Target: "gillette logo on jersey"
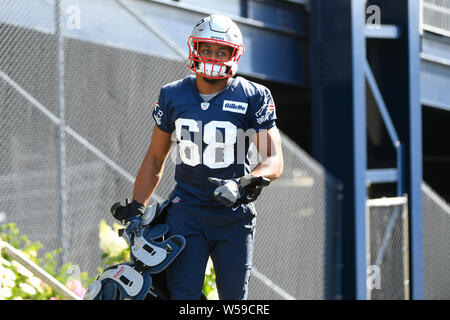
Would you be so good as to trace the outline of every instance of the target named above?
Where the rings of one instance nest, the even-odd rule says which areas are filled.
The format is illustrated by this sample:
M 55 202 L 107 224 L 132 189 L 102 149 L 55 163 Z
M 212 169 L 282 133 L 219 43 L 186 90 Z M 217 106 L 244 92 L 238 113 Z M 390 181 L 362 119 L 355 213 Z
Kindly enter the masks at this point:
M 238 113 L 245 114 L 247 110 L 248 105 L 247 103 L 232 101 L 228 100 L 224 100 L 222 110 L 225 111 L 235 112 Z

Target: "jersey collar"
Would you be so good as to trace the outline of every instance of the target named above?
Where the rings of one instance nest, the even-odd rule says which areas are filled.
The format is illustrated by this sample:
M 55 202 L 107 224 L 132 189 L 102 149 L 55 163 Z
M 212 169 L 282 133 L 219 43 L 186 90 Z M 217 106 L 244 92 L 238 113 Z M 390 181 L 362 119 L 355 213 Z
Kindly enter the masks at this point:
M 211 103 L 213 102 L 225 92 L 229 90 L 231 87 L 235 88 L 237 84 L 237 80 L 235 78 L 231 78 L 231 80 L 224 89 L 223 89 L 215 96 L 210 100 L 207 102 Z M 201 103 L 205 102 L 201 96 L 196 86 L 195 80 L 195 76 L 191 75 L 190 78 L 191 87 L 193 92 L 193 94 L 196 99 L 199 103 Z

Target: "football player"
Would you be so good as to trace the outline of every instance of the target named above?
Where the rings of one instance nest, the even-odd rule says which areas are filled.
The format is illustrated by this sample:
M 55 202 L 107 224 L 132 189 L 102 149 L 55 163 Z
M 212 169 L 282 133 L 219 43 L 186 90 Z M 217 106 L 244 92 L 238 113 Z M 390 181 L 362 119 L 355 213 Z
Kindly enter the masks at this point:
M 199 299 L 202 290 L 207 262 L 209 257 L 213 260 L 219 299 L 246 299 L 251 270 L 256 213 L 253 202 L 260 194 L 262 188 L 281 175 L 283 170 L 283 159 L 279 132 L 275 124 L 276 116 L 274 101 L 268 88 L 240 77 L 235 77 L 239 60 L 244 52 L 243 37 L 237 25 L 228 17 L 220 15 L 211 15 L 200 20 L 195 26 L 187 41 L 189 51 L 188 66 L 195 74 L 163 86 L 153 112 L 155 124 L 150 145 L 135 181 L 133 199 L 128 208 L 131 215 L 141 215 L 160 180 L 174 140 L 177 147 L 175 176 L 176 186 L 170 196 L 165 223 L 170 226 L 170 233 L 182 235 L 186 238 L 186 248 L 167 270 L 167 285 L 172 299 Z M 252 142 L 259 152 L 258 162 L 252 164 L 248 149 Z

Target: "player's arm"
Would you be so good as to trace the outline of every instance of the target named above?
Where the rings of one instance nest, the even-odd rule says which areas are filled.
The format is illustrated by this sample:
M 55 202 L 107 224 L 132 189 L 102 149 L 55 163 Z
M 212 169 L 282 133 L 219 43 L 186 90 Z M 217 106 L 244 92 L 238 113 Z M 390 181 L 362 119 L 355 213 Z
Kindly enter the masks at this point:
M 262 161 L 254 168 L 250 174 L 257 176 L 262 176 L 271 180 L 274 180 L 282 175 L 284 164 L 282 152 L 281 139 L 278 127 L 274 126 L 268 130 L 263 130 L 255 134 L 252 138 L 253 142 L 256 146 L 258 151 L 262 158 Z
M 164 168 L 164 164 L 169 154 L 172 144 L 171 134 L 163 131 L 155 125 L 154 128 L 149 148 L 142 163 L 134 184 L 133 199 L 134 200 L 141 204 L 146 205 L 157 186 L 162 176 Z

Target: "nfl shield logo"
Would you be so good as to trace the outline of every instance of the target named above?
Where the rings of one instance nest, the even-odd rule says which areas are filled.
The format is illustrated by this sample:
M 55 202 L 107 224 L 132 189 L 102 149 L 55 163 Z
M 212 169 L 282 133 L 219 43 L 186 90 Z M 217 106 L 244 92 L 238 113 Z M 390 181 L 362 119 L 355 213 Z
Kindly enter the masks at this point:
M 180 200 L 180 199 L 177 195 L 172 201 L 172 203 L 176 203 L 175 204 L 179 202 Z
M 202 102 L 201 105 L 201 109 L 203 110 L 207 110 L 210 104 L 207 102 Z

